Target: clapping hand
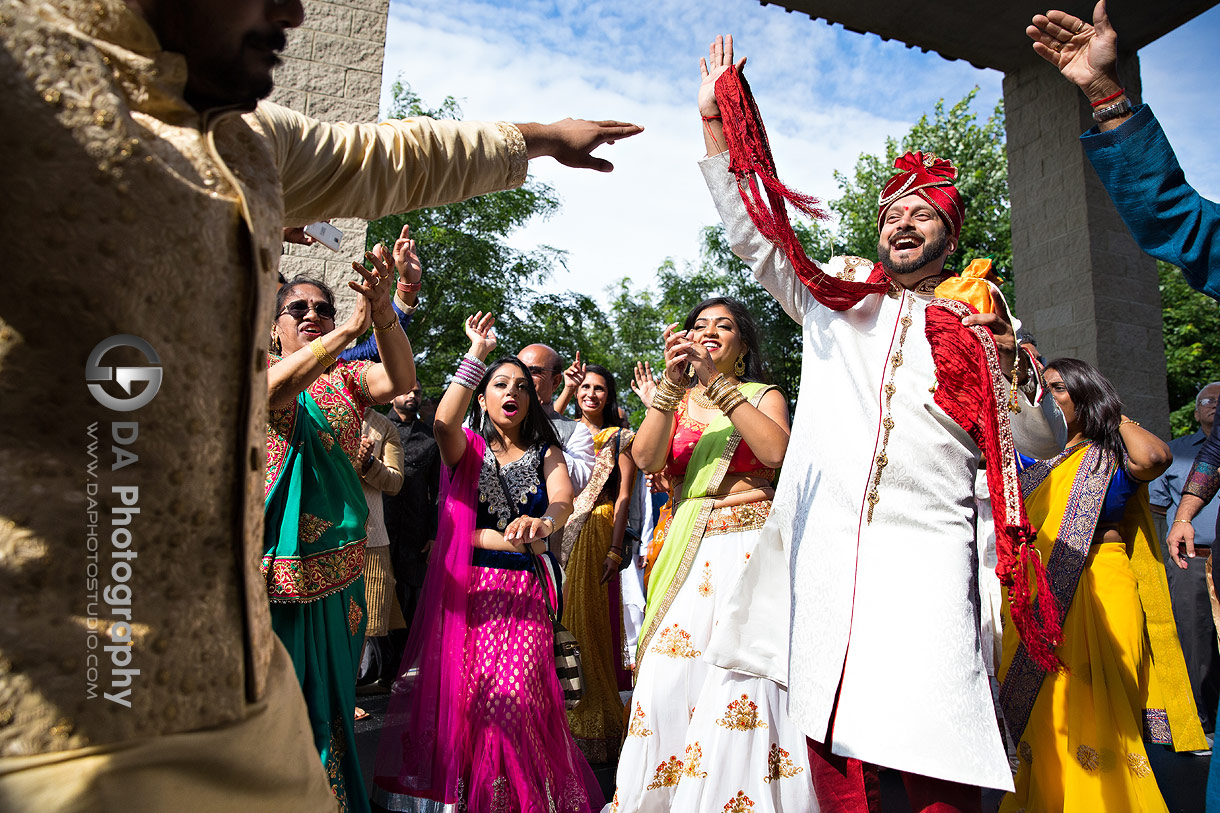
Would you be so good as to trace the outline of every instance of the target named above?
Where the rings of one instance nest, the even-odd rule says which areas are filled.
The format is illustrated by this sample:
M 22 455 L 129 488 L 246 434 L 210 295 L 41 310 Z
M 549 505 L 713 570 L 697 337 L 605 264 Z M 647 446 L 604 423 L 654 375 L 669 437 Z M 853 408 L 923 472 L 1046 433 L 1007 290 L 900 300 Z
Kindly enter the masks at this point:
M 564 389 L 574 393 L 583 381 L 585 377 L 585 363 L 580 360 L 580 351 L 577 351 L 574 362 L 564 371 Z
M 646 408 L 651 406 L 651 401 L 656 389 L 656 380 L 647 361 L 636 362 L 633 378 L 630 385 L 632 390 L 640 399 Z
M 400 237 L 395 241 L 392 252 L 394 267 L 398 274 L 400 283 L 417 284 L 422 278 L 422 265 L 416 251 L 416 242 L 409 236 L 410 224 L 404 224 L 400 233 Z
M 361 472 L 367 471 L 372 461 L 372 455 L 374 446 L 374 442 L 369 436 L 361 436 L 357 457 L 360 464 L 360 468 Z
M 480 312 L 467 318 L 464 325 L 465 334 L 471 341 L 470 354 L 482 360 L 495 349 L 497 342 L 493 328 L 495 320 L 493 314 Z

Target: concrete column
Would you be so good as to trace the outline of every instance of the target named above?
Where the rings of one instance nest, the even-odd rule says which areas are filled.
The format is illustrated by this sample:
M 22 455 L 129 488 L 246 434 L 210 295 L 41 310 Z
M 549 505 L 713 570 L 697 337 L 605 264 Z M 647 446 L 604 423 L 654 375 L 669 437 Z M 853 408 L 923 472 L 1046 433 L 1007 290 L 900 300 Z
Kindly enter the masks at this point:
M 1164 439 L 1170 436 L 1161 307 L 1155 261 L 1140 250 L 1123 223 L 1081 147 L 1078 136 L 1093 124 L 1089 106 L 1082 93 L 1042 60 L 1005 75 L 1004 81 L 1016 310 L 1035 336 L 1044 357 L 1072 356 L 1093 363 L 1115 384 L 1127 414 Z M 1133 103 L 1140 96 L 1139 59 L 1132 54 L 1120 61 L 1120 72 Z
M 389 0 L 304 0 L 306 16 L 303 26 L 290 32 L 282 64 L 275 71 L 276 88 L 270 100 L 324 121 L 377 121 Z M 364 256 L 367 223 L 358 219 L 339 219 L 333 223 L 345 233 L 339 254 L 320 246 L 289 246 L 280 266 L 286 278 L 301 274 L 322 279 L 333 288 L 340 303 L 340 319 L 356 297 L 344 283 L 355 276 L 350 264 Z

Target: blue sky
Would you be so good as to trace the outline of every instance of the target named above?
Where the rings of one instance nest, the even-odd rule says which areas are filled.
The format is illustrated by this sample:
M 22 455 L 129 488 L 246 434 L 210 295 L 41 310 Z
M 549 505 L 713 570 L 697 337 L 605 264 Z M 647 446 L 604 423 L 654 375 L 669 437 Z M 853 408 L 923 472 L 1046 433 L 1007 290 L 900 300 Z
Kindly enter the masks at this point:
M 862 35 L 752 0 L 721 0 L 713 5 L 680 0 L 625 3 L 620 0 L 391 0 L 382 103 L 394 78 L 401 77 L 431 105 L 451 94 L 459 99 L 466 119 L 551 121 L 565 116 L 630 120 L 645 126 L 646 133 L 598 152 L 617 166 L 609 175 L 565 169 L 548 160 L 533 161 L 530 172 L 556 188 L 564 203 L 561 212 L 547 221 L 533 222 L 511 238 L 521 248 L 544 244 L 567 251 L 568 272 L 559 271 L 554 284 L 606 299 L 606 287 L 623 276 L 646 285 L 667 257 L 679 265 L 696 259 L 699 228 L 717 221 L 695 161 L 704 153 L 695 103 L 699 59 L 716 33 L 733 33 L 769 131 L 781 178 L 797 189 L 830 199 L 837 195 L 832 171 L 850 169 L 860 152 L 879 152 L 887 136 L 899 137 L 941 97 L 952 104 L 978 85 L 977 110 L 983 118 L 1001 95 L 1002 74 Z M 1220 114 L 1211 100 L 1212 78 L 1220 74 L 1220 9 L 1214 8 L 1140 52 L 1144 97 L 1155 109 L 1190 179 L 1205 196 L 1220 200 L 1220 168 L 1213 156 Z

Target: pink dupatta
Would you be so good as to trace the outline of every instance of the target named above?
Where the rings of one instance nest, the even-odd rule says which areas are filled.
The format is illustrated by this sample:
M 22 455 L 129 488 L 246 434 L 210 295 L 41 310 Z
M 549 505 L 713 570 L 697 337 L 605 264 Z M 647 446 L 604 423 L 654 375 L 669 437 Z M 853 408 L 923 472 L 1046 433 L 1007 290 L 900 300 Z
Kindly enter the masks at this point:
M 463 658 L 468 628 L 466 599 L 470 590 L 479 475 L 486 445 L 482 437 L 466 428 L 467 448 L 451 475 L 443 467 L 441 476 L 439 525 L 424 586 L 397 680 L 394 684 L 376 759 L 373 800 L 390 809 L 401 809 L 394 798 L 404 796 L 425 798 L 448 804 L 457 802 L 462 768 L 469 760 L 471 748 L 468 738 Z

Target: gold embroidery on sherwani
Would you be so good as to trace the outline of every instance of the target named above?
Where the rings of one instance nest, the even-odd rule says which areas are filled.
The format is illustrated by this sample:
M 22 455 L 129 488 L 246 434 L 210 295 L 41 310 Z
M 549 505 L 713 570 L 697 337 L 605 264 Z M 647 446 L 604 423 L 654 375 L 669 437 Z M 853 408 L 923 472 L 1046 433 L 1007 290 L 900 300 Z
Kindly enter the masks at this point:
M 768 772 L 763 782 L 768 783 L 784 778 L 790 778 L 804 771 L 804 767 L 795 765 L 790 758 L 790 752 L 780 747 L 778 743 L 772 743 L 768 756 Z
M 348 622 L 350 634 L 354 636 L 358 633 L 360 623 L 363 617 L 363 611 L 357 603 L 354 597 L 349 597 Z
M 693 648 L 690 633 L 682 630 L 676 622 L 673 626 L 662 631 L 654 648 L 657 652 L 672 658 L 694 658 L 700 656 L 702 652 Z
M 643 737 L 651 736 L 654 732 L 646 727 L 646 716 L 640 704 L 637 702 L 633 713 L 631 722 L 628 729 L 628 737 Z
M 730 702 L 726 708 L 725 716 L 715 722 L 719 725 L 732 730 L 744 731 L 768 727 L 768 724 L 759 718 L 757 703 L 750 701 L 747 694 L 742 694 L 740 699 Z
M 706 778 L 708 774 L 704 771 L 700 771 L 702 755 L 701 745 L 696 742 L 686 746 L 684 757 L 685 757 L 684 765 L 681 773 L 683 777 L 702 778 Z
M 326 531 L 333 527 L 333 523 L 329 521 L 311 514 L 307 513 L 301 516 L 298 528 L 298 536 L 301 543 L 310 544 L 317 542 Z
M 680 780 L 683 767 L 683 761 L 675 755 L 671 755 L 670 758 L 659 764 L 656 768 L 652 782 L 645 789 L 654 790 L 666 787 L 675 787 Z
M 874 473 L 870 490 L 867 495 L 868 507 L 867 522 L 871 524 L 875 508 L 880 500 L 879 488 L 882 478 L 884 468 L 889 464 L 886 451 L 891 432 L 895 424 L 892 415 L 891 400 L 897 389 L 895 382 L 897 370 L 903 363 L 902 351 L 909 328 L 913 322 L 911 315 L 915 298 L 912 294 L 908 299 L 906 313 L 900 321 L 902 327 L 897 343 L 897 349 L 890 358 L 890 378 L 884 389 L 885 396 L 883 426 L 883 435 L 879 451 L 874 461 Z
M 739 790 L 735 797 L 731 798 L 725 805 L 723 809 L 723 813 L 747 813 L 754 809 L 755 804 L 743 791 Z
M 698 595 L 705 598 L 712 595 L 714 591 L 713 585 L 711 579 L 711 574 L 710 561 L 705 561 L 701 580 L 698 587 Z

